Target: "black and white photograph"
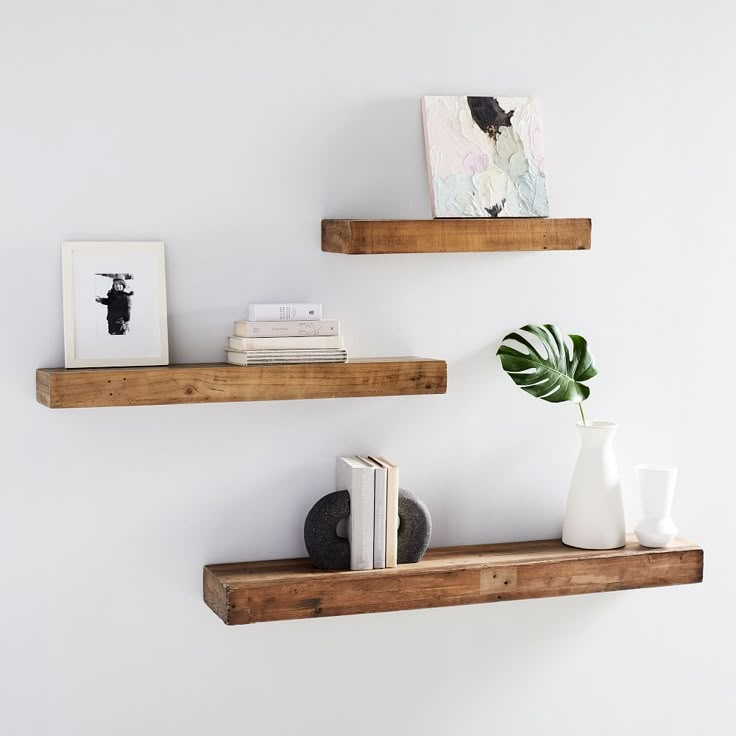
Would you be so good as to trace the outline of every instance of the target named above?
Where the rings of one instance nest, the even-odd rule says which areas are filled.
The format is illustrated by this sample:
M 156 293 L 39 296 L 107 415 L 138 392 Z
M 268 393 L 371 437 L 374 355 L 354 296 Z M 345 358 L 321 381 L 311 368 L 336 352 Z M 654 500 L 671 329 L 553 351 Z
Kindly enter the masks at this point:
M 133 274 L 127 273 L 113 273 L 109 274 L 95 274 L 106 279 L 111 279 L 110 288 L 104 297 L 96 296 L 95 301 L 102 305 L 107 307 L 106 314 L 107 330 L 109 335 L 128 335 L 130 330 L 131 305 L 134 292 L 129 290 L 127 283 L 134 278 Z
M 65 367 L 139 366 L 168 364 L 168 345 L 165 282 L 164 247 L 163 242 L 64 242 L 62 249 L 64 302 Z

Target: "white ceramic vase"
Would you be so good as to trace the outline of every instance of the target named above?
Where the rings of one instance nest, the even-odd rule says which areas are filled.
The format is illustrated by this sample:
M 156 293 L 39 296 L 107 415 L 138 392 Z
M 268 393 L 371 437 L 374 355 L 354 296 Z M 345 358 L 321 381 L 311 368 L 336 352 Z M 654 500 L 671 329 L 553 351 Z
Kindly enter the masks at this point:
M 619 473 L 611 442 L 619 425 L 611 422 L 592 422 L 585 424 L 578 422 L 581 444 L 579 453 L 572 477 L 567 503 L 562 540 L 566 545 L 586 549 L 611 549 L 625 546 L 625 518 Z
M 635 469 L 641 500 L 644 517 L 634 530 L 641 546 L 652 547 L 668 547 L 676 537 L 678 530 L 670 516 L 677 474 L 677 468 L 673 466 L 638 465 Z

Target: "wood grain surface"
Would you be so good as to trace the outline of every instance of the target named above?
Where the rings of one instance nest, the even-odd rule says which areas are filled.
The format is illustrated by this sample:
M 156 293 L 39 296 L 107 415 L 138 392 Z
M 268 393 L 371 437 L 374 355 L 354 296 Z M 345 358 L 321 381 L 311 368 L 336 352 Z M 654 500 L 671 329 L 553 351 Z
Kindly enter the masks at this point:
M 433 253 L 503 251 L 584 250 L 591 248 L 591 233 L 592 223 L 589 219 L 511 218 L 471 218 L 465 219 L 403 220 L 322 220 L 322 251 L 346 254 Z
M 680 539 L 667 549 L 644 549 L 631 534 L 624 549 L 596 551 L 574 549 L 554 540 L 430 549 L 420 563 L 373 571 L 321 571 L 313 569 L 308 559 L 283 560 L 207 565 L 204 569 L 204 600 L 227 625 L 413 609 L 546 597 L 702 582 L 703 572 L 703 550 Z
M 357 359 L 342 364 L 252 366 L 244 367 L 226 364 L 199 364 L 133 368 L 41 369 L 37 371 L 37 401 L 50 408 L 97 407 L 192 403 L 386 396 L 446 393 L 447 367 L 445 361 L 410 357 Z

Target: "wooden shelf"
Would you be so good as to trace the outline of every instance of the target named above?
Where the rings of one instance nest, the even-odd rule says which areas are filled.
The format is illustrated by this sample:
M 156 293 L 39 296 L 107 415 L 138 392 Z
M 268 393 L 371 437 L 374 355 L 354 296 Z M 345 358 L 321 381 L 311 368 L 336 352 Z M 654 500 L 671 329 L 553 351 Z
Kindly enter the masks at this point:
M 322 220 L 322 251 L 352 255 L 359 254 L 435 253 L 567 250 L 586 250 L 591 248 L 591 219 L 513 218 L 471 218 L 463 219 L 401 220 Z
M 36 374 L 37 401 L 50 408 L 106 407 L 212 402 L 227 402 L 441 394 L 446 393 L 447 369 L 445 361 L 412 357 L 354 359 L 347 363 L 284 365 L 243 367 L 222 363 L 129 368 L 39 369 Z
M 231 625 L 271 621 L 426 608 L 683 584 L 701 582 L 703 574 L 703 550 L 680 539 L 667 549 L 642 548 L 631 534 L 624 549 L 593 551 L 570 548 L 555 540 L 431 549 L 420 563 L 385 570 L 333 572 L 314 570 L 307 559 L 283 560 L 209 565 L 204 568 L 204 601 L 225 623 Z

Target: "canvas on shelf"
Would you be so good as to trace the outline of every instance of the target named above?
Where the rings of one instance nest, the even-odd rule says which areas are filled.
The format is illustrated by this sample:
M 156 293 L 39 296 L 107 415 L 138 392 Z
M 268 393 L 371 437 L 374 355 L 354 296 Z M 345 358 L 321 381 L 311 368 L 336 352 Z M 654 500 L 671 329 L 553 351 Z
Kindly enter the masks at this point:
M 535 97 L 522 97 L 425 96 L 422 101 L 425 142 L 434 218 L 509 217 L 546 217 L 549 213 L 539 110 Z
M 164 255 L 164 244 L 160 242 L 64 242 L 62 249 L 65 368 L 165 365 L 169 363 Z

